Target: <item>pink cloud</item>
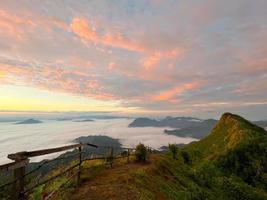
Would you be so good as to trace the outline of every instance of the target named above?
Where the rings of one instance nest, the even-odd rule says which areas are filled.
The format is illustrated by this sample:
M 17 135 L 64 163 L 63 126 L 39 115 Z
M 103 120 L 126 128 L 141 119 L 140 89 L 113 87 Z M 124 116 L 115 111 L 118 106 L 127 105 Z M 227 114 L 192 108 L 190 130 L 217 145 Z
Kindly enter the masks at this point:
M 114 70 L 115 68 L 115 63 L 114 62 L 110 62 L 108 65 L 108 69 L 110 70 Z
M 125 70 L 125 65 L 122 67 L 116 65 L 116 70 L 121 72 L 128 76 L 135 77 L 141 79 L 150 80 L 154 80 L 159 79 L 159 74 L 155 70 L 156 66 L 163 62 L 164 62 L 168 65 L 170 64 L 167 62 L 173 62 L 184 55 L 190 49 L 187 47 L 174 47 L 159 49 L 150 43 L 137 37 L 136 39 L 130 39 L 124 36 L 120 33 L 104 27 L 94 27 L 87 18 L 79 17 L 75 17 L 70 24 L 70 28 L 75 35 L 79 37 L 84 43 L 88 44 L 96 45 L 100 44 L 109 47 L 117 48 L 140 53 L 142 57 L 133 67 L 136 69 L 130 69 L 129 63 L 126 64 L 128 66 Z M 115 70 L 114 65 L 111 61 L 108 65 L 108 70 Z M 163 77 L 164 81 L 168 79 L 168 77 Z M 161 47 L 160 44 L 155 46 Z M 161 41 L 158 42 L 161 43 Z
M 123 37 L 120 33 L 115 33 L 110 30 L 105 30 L 107 31 L 103 35 L 99 34 L 95 28 L 91 26 L 87 19 L 77 17 L 72 20 L 72 22 L 70 26 L 72 31 L 83 40 L 93 43 L 97 43 L 113 47 L 118 48 L 124 49 L 132 51 L 142 52 L 146 49 L 144 47 L 136 42 L 135 42 Z
M 72 22 L 70 25 L 72 31 L 82 40 L 86 42 L 89 42 L 93 44 L 100 44 L 112 47 L 117 48 L 133 51 L 145 54 L 145 57 L 142 59 L 140 61 L 144 69 L 148 70 L 152 69 L 162 60 L 166 60 L 176 58 L 186 52 L 187 49 L 183 47 L 177 47 L 170 50 L 164 50 L 156 49 L 152 48 L 137 40 L 132 40 L 123 36 L 122 34 L 108 29 L 104 30 L 104 34 L 100 34 L 96 28 L 92 26 L 86 18 L 77 17 L 72 20 Z
M 85 96 L 101 100 L 109 100 L 116 99 L 115 96 L 104 91 L 104 88 L 99 81 L 95 79 L 89 75 L 85 72 L 82 74 L 80 70 L 74 69 L 68 69 L 59 67 L 51 66 L 44 66 L 40 68 L 36 68 L 19 66 L 15 66 L 4 64 L 0 64 L 0 73 L 4 71 L 5 75 L 2 79 L 0 83 L 19 85 L 24 85 L 36 87 L 42 89 L 61 92 L 66 93 Z
M 184 48 L 176 48 L 169 51 L 158 51 L 154 52 L 150 55 L 141 59 L 141 63 L 145 70 L 146 70 L 150 71 L 154 69 L 156 65 L 157 65 L 162 61 L 169 61 L 182 56 L 188 49 Z
M 69 29 L 68 25 L 63 21 L 58 18 L 54 17 L 49 17 L 47 18 L 39 16 L 36 16 L 29 12 L 25 12 L 20 14 L 21 15 L 14 14 L 5 10 L 0 10 L 0 35 L 11 38 L 12 39 L 19 40 L 23 40 L 26 36 L 27 38 L 27 34 L 38 28 L 42 28 L 40 29 L 45 30 L 50 33 L 54 27 L 55 28 L 56 27 L 66 31 Z
M 145 57 L 145 58 L 141 60 L 142 65 L 144 66 L 145 70 L 152 70 L 155 66 L 156 65 L 159 63 L 163 56 L 162 55 L 160 52 L 157 52 L 151 55 L 152 56 Z
M 177 86 L 169 90 L 163 92 L 159 94 L 152 96 L 152 100 L 155 101 L 166 101 L 174 102 L 178 101 L 174 98 L 179 94 L 181 94 L 185 92 L 193 90 L 200 87 L 202 85 L 198 82 L 190 82 L 192 83 L 188 83 L 181 85 Z
M 34 25 L 35 24 L 31 22 L 33 21 L 28 20 L 24 20 L 21 18 L 17 16 L 7 12 L 4 10 L 0 10 L 0 34 L 3 35 L 10 36 L 16 39 L 22 39 L 23 31 L 20 27 L 21 26 L 27 26 L 28 28 Z

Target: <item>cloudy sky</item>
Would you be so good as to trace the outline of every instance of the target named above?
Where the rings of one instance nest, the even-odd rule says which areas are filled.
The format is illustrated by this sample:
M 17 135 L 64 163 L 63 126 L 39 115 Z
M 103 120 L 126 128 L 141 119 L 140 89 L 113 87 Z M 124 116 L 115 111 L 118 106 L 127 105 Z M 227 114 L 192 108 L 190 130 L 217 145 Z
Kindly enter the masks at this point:
M 77 1 L 67 0 L 63 1 L 55 0 L 19 0 L 0 0 L 0 108 L 1 112 L 20 111 L 108 111 L 128 114 L 145 115 L 186 115 L 204 117 L 216 117 L 227 110 L 253 118 L 267 118 L 267 0 L 261 0 L 149 0 L 83 0 Z

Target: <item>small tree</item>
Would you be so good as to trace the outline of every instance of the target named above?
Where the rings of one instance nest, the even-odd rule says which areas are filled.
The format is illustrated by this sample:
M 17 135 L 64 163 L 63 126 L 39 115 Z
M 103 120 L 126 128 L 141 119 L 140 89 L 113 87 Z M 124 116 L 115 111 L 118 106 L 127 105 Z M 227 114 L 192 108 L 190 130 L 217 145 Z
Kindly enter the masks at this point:
M 172 155 L 173 159 L 176 159 L 177 154 L 178 150 L 178 148 L 176 144 L 169 144 L 169 149 Z
M 181 151 L 181 156 L 183 157 L 184 163 L 189 164 L 191 164 L 191 161 L 189 153 L 185 151 Z
M 136 146 L 135 156 L 137 161 L 140 162 L 146 162 L 148 154 L 147 148 L 146 148 L 144 144 L 140 143 Z

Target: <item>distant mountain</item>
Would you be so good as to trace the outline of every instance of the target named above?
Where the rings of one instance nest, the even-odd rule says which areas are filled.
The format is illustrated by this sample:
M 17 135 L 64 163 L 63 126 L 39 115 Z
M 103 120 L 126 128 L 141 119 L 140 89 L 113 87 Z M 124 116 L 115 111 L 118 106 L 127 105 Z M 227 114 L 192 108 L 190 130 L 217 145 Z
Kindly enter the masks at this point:
M 94 122 L 94 120 L 89 119 L 85 119 L 83 120 L 77 120 L 73 122 Z
M 14 124 L 35 124 L 42 123 L 42 121 L 34 119 L 29 119 L 25 120 Z
M 107 146 L 114 147 L 114 152 L 115 154 L 122 151 L 121 147 L 122 149 L 121 143 L 116 139 L 110 138 L 112 137 L 97 135 L 99 136 L 84 136 L 77 138 L 72 141 L 75 143 L 89 143 L 100 146 Z M 58 166 L 67 165 L 71 163 L 72 161 L 77 160 L 78 156 L 78 154 L 77 156 L 78 150 L 72 150 L 74 151 L 69 151 L 58 156 L 56 161 L 47 164 L 43 166 L 41 170 L 36 172 L 37 173 L 33 175 L 44 175 L 50 171 Z M 102 148 L 104 147 L 95 148 L 90 146 L 87 146 L 83 147 L 83 149 L 84 154 L 82 154 L 82 159 L 86 158 L 91 156 L 89 155 L 95 154 L 100 156 L 109 154 L 110 149 L 108 148 Z M 47 162 L 47 160 L 42 160 L 44 161 L 30 163 L 27 168 L 27 172 L 37 168 L 45 162 Z M 63 158 L 67 158 L 68 159 L 63 159 Z
M 174 135 L 181 137 L 193 137 L 199 139 L 201 139 L 208 135 L 218 121 L 219 120 L 212 119 L 202 120 L 197 118 L 187 117 L 166 117 L 165 119 L 159 120 L 147 118 L 136 118 L 133 122 L 129 124 L 129 127 L 165 127 L 176 128 L 173 130 L 171 130 L 167 129 L 163 131 L 167 134 Z M 261 127 L 266 128 L 267 126 L 267 120 L 264 120 L 260 121 L 251 122 Z
M 72 142 L 79 143 L 89 143 L 102 146 L 110 147 L 121 148 L 122 146 L 118 139 L 116 139 L 106 136 L 98 135 L 92 136 L 82 136 L 78 138 L 77 138 Z M 100 148 L 93 148 L 91 152 L 95 153 L 102 152 L 103 149 L 105 153 L 106 151 L 107 153 L 107 149 L 102 147 L 98 147 Z M 84 147 L 85 151 L 87 147 L 86 147 Z M 89 148 L 91 149 L 91 147 L 88 147 Z
M 179 128 L 183 128 L 191 126 L 202 122 L 203 120 L 197 118 L 187 117 L 167 117 L 161 120 L 157 120 L 148 118 L 139 118 L 135 119 L 132 123 L 129 124 L 129 127 L 164 127 Z
M 181 137 L 191 137 L 199 139 L 201 139 L 208 135 L 213 128 L 217 122 L 217 120 L 211 119 L 207 119 L 209 120 L 205 120 L 199 123 L 195 123 L 192 125 L 184 128 L 172 130 L 167 130 L 163 131 L 167 134 L 174 135 Z
M 267 128 L 267 120 L 263 120 L 259 121 L 255 121 L 251 123 L 253 123 L 261 127 L 266 128 Z
M 56 121 L 71 121 L 73 119 L 71 118 L 57 118 Z
M 18 122 L 19 122 L 24 120 L 28 118 L 32 118 L 33 117 L 18 116 L 0 116 L 0 123 L 3 122 L 15 122 L 13 123 Z
M 149 127 L 158 126 L 159 121 L 153 119 L 145 118 L 139 118 L 135 119 L 131 124 L 130 122 L 129 127 Z

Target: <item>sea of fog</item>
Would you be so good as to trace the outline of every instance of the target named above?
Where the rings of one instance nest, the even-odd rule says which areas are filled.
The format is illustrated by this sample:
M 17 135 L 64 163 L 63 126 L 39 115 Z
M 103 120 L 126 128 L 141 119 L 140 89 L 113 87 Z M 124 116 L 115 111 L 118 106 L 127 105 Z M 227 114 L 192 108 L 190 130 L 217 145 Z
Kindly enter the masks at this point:
M 47 148 L 52 148 L 73 143 L 73 140 L 81 136 L 98 135 L 105 135 L 119 140 L 124 147 L 133 147 L 140 142 L 145 144 L 154 148 L 159 148 L 170 143 L 187 143 L 197 140 L 193 138 L 185 138 L 164 134 L 164 128 L 155 128 L 151 127 L 147 128 L 129 128 L 128 125 L 133 121 L 129 119 L 110 119 L 108 120 L 97 120 L 93 122 L 79 122 L 67 121 L 47 120 L 43 120 L 43 123 L 37 124 L 15 124 L 11 122 L 4 122 L 0 123 L 0 165 L 12 161 L 7 158 L 7 154 L 23 151 L 29 151 Z M 42 156 L 31 160 L 32 161 L 39 161 L 47 157 Z M 49 155 L 51 156 L 55 157 L 55 155 Z

